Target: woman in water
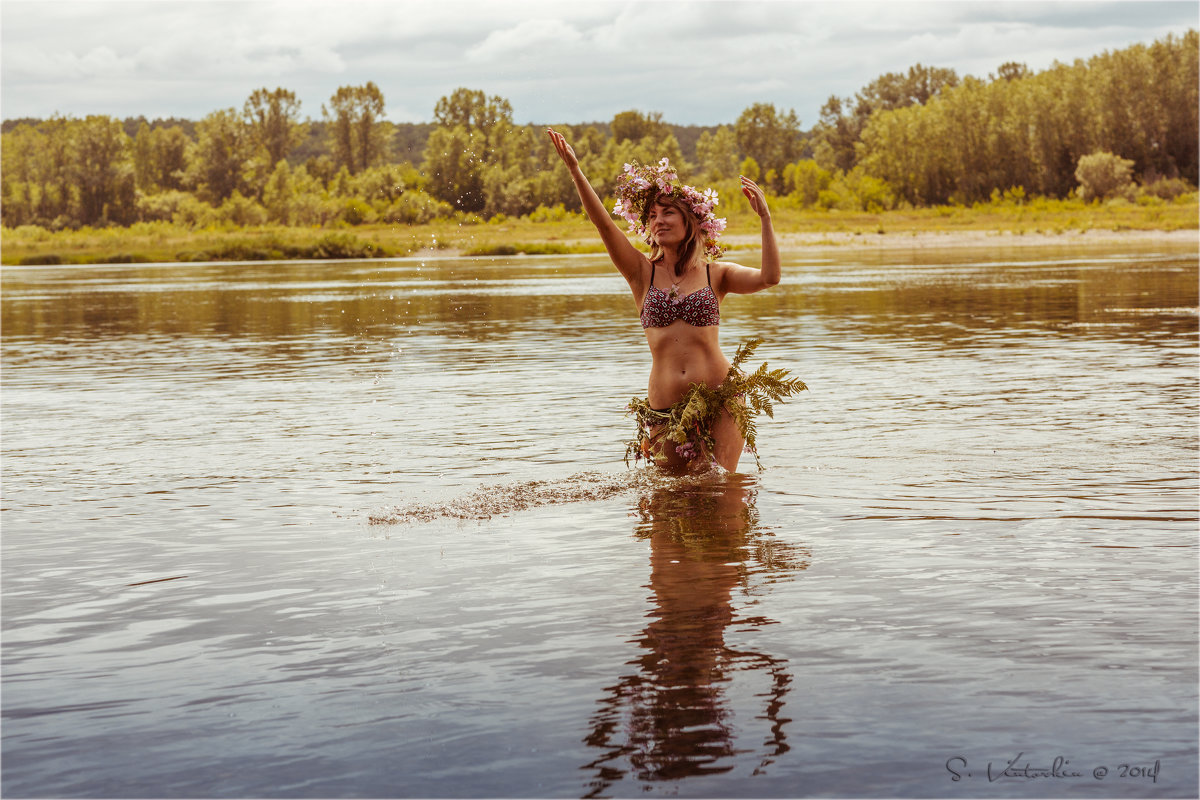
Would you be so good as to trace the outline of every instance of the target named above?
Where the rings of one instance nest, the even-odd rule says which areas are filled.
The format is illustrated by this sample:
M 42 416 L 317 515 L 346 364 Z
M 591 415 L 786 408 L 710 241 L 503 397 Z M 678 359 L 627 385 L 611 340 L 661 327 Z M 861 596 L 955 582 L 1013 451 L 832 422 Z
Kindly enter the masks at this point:
M 799 380 L 786 378 L 783 370 L 767 371 L 764 366 L 748 377 L 738 369 L 757 342 L 743 346 L 731 364 L 718 347 L 719 306 L 726 293 L 752 294 L 780 283 L 780 256 L 764 193 L 751 179 L 741 177 L 741 190 L 760 219 L 762 235 L 762 269 L 754 269 L 718 260 L 722 249 L 715 243 L 726 223 L 712 214 L 718 198 L 713 190 L 702 192 L 679 183 L 666 158 L 652 168 L 629 163 L 618 180 L 616 209 L 650 245 L 649 257 L 638 250 L 618 228 L 582 172 L 573 149 L 561 134 L 551 129 L 547 132 L 571 175 L 586 214 L 597 229 L 611 260 L 628 283 L 638 307 L 652 357 L 647 399 L 629 404 L 639 423 L 637 439 L 629 445 L 636 459 L 644 456 L 673 471 L 693 471 L 715 464 L 734 472 L 744 447 L 754 451 L 754 412 L 772 413 L 771 403 L 805 388 Z

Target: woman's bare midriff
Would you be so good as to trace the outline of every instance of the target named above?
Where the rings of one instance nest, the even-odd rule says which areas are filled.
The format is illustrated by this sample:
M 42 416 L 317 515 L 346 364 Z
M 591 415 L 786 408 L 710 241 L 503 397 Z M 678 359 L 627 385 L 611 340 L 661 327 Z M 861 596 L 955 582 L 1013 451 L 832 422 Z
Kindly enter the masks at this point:
M 667 327 L 646 329 L 646 336 L 653 359 L 648 391 L 648 401 L 653 408 L 667 408 L 682 398 L 693 383 L 706 385 L 713 388 L 719 387 L 728 374 L 730 363 L 718 347 L 718 326 L 694 327 L 681 320 Z M 744 441 L 729 412 L 722 412 L 712 431 L 715 447 L 712 455 L 721 466 L 730 471 L 736 470 Z M 686 471 L 690 463 L 676 454 L 673 447 L 664 443 L 662 454 L 667 460 L 661 465 L 672 471 Z
M 652 359 L 647 398 L 653 408 L 666 408 L 679 400 L 693 383 L 716 388 L 724 381 L 731 364 L 718 347 L 718 326 L 694 327 L 683 321 L 677 321 L 665 328 L 646 328 L 646 335 Z

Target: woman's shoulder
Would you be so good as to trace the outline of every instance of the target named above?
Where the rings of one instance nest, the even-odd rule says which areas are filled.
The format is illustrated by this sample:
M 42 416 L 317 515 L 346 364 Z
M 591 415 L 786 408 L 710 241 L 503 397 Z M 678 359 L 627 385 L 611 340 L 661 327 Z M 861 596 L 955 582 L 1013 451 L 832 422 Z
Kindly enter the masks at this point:
M 706 267 L 712 273 L 723 273 L 728 270 L 743 269 L 742 265 L 731 261 L 721 260 L 707 262 Z

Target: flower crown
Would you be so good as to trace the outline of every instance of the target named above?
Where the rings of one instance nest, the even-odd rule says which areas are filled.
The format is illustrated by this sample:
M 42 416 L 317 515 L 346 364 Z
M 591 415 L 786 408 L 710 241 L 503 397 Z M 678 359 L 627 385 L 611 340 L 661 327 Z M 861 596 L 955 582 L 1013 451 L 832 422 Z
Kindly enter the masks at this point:
M 717 218 L 712 210 L 718 203 L 717 191 L 710 189 L 701 192 L 692 186 L 676 183 L 678 175 L 665 156 L 656 166 L 641 165 L 636 161 L 626 163 L 616 182 L 615 193 L 617 200 L 612 211 L 626 220 L 635 234 L 650 242 L 647 221 L 650 210 L 658 199 L 664 195 L 678 198 L 699 218 L 705 252 L 710 259 L 715 260 L 721 257 L 723 250 L 717 242 L 727 223 L 726 218 Z

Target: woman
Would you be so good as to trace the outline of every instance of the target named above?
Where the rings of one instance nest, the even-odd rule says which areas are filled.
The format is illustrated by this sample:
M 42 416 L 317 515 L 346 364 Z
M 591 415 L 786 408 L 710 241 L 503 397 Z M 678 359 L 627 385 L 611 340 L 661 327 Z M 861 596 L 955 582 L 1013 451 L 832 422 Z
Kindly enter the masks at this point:
M 629 404 L 639 423 L 638 436 L 629 446 L 636 458 L 644 456 L 673 471 L 697 470 L 715 463 L 730 471 L 735 471 L 744 446 L 754 447 L 753 412 L 771 412 L 771 403 L 806 387 L 798 380 L 784 378 L 785 372 L 760 370 L 748 378 L 737 368 L 758 342 L 744 346 L 732 364 L 718 348 L 719 304 L 727 293 L 750 294 L 776 285 L 780 279 L 779 252 L 764 194 L 752 180 L 741 177 L 742 191 L 761 220 L 763 266 L 758 270 L 718 260 L 722 249 L 715 243 L 726 223 L 711 212 L 718 199 L 712 190 L 703 193 L 679 183 L 666 158 L 654 168 L 628 163 L 618 182 L 616 211 L 647 237 L 651 250 L 649 257 L 634 247 L 614 222 L 582 172 L 573 149 L 559 132 L 547 129 L 555 149 L 568 168 L 587 215 L 597 229 L 613 263 L 626 280 L 638 306 L 653 361 L 647 398 Z

